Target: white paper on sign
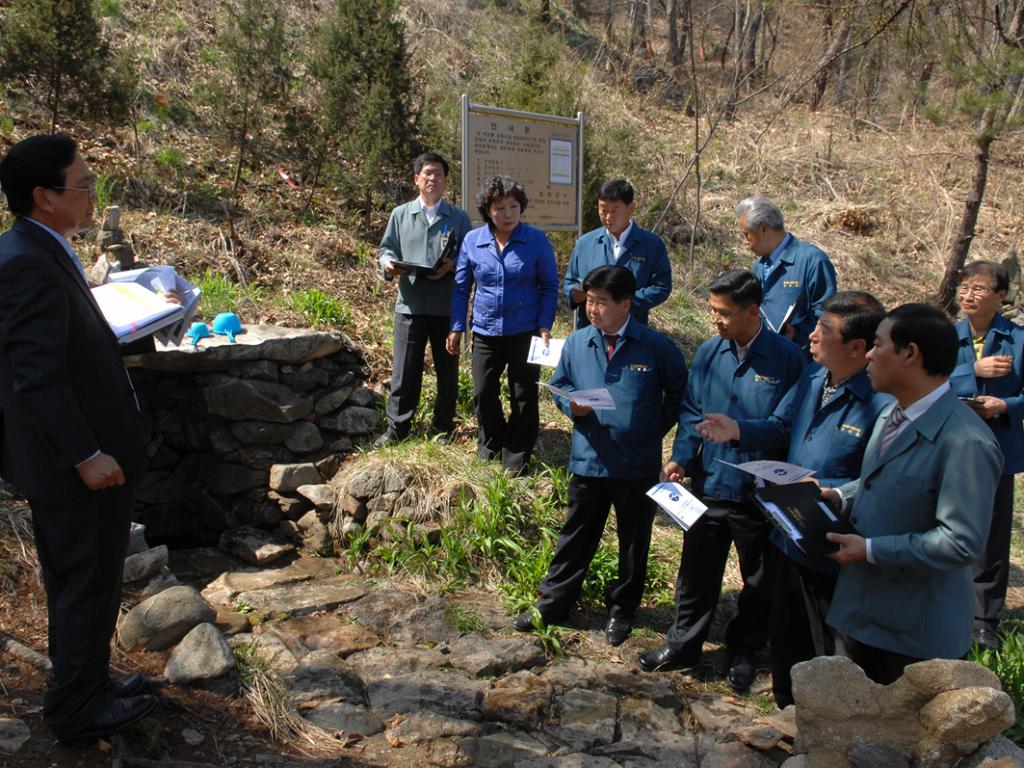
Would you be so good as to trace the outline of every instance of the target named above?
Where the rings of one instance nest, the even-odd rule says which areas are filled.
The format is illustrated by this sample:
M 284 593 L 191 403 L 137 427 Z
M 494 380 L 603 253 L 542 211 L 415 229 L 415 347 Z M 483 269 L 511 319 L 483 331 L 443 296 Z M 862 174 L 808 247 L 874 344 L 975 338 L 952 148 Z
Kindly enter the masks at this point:
M 554 394 L 581 405 L 588 406 L 595 410 L 615 410 L 614 401 L 609 391 L 605 388 L 600 388 L 571 391 L 565 390 L 540 381 L 538 385 L 544 387 Z
M 670 482 L 663 482 L 652 487 L 645 493 L 675 522 L 686 532 L 700 518 L 707 508 L 700 500 L 678 483 Z
M 765 481 L 781 485 L 800 481 L 815 474 L 815 470 L 810 470 L 791 463 L 769 460 L 754 461 L 737 464 L 720 459 L 715 460 L 730 466 L 739 469 Z
M 541 337 L 533 336 L 532 338 L 527 360 L 530 363 L 553 367 L 557 366 L 565 343 L 565 339 L 560 339 L 550 338 L 547 346 L 545 346 Z

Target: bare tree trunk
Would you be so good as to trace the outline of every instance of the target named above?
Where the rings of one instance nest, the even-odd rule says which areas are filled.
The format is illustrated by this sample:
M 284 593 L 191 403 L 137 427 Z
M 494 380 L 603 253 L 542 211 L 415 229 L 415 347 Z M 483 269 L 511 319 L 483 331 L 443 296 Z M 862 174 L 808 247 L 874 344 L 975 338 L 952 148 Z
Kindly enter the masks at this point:
M 846 49 L 849 47 L 851 31 L 848 27 L 841 43 L 841 53 L 838 59 L 838 63 L 835 87 L 835 104 L 840 105 L 846 101 L 846 86 L 849 67 L 849 53 Z
M 814 80 L 809 108 L 814 112 L 821 106 L 828 83 L 830 74 L 836 65 L 836 60 L 846 41 L 851 24 L 849 18 L 842 21 L 837 28 L 832 29 L 831 41 L 819 64 L 819 70 Z M 825 22 L 826 28 L 832 28 L 831 12 Z
M 648 59 L 653 61 L 654 55 L 653 47 L 654 33 L 654 0 L 643 0 L 645 13 L 645 43 L 646 55 Z
M 630 0 L 630 29 L 628 47 L 629 52 L 633 52 L 640 46 L 645 44 L 644 13 L 642 6 L 646 4 L 644 0 Z
M 762 5 L 758 2 L 748 9 L 748 23 L 746 27 L 744 43 L 745 45 L 746 67 L 746 72 L 753 78 L 756 72 L 756 52 L 758 35 L 762 23 L 763 15 Z
M 667 36 L 667 42 L 668 46 L 667 55 L 669 62 L 674 65 L 678 65 L 682 64 L 682 53 L 679 46 L 679 40 L 677 24 L 678 18 L 678 5 L 677 0 L 666 0 Z
M 986 187 L 991 145 L 995 137 L 992 132 L 994 109 L 990 107 L 984 111 L 978 126 L 974 154 L 974 170 L 971 187 L 966 198 L 959 230 L 946 264 L 946 270 L 935 299 L 948 313 L 952 314 L 956 311 L 955 291 L 975 234 L 978 217 Z
M 693 37 L 694 26 L 692 12 L 693 0 L 687 0 L 686 9 L 686 29 L 691 75 L 694 112 L 694 143 L 696 182 L 695 199 L 695 209 L 693 221 L 691 228 L 688 256 L 689 264 L 692 270 L 694 265 L 695 253 L 696 235 L 701 216 L 701 189 L 702 185 L 700 159 L 702 149 L 700 141 L 700 120 L 701 110 L 699 85 L 695 54 L 695 45 Z
M 549 24 L 551 20 L 550 0 L 540 0 L 539 19 L 543 24 Z
M 605 34 L 605 39 L 608 44 L 614 44 L 613 28 L 614 14 L 614 4 L 615 0 L 606 0 L 603 17 L 603 23 Z
M 578 18 L 585 20 L 587 17 L 587 11 L 582 0 L 572 0 L 571 9 L 572 14 Z

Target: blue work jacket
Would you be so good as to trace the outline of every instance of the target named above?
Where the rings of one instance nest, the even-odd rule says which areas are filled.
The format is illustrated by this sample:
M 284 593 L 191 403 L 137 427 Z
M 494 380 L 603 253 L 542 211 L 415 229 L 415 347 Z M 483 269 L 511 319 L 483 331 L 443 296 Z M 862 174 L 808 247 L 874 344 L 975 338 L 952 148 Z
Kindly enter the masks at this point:
M 579 238 L 571 255 L 563 283 L 563 295 L 569 308 L 575 310 L 583 305 L 572 302 L 572 289 L 581 287 L 584 279 L 594 268 L 614 264 L 628 268 L 635 276 L 637 285 L 631 308 L 631 316 L 647 325 L 650 310 L 668 299 L 672 288 L 672 275 L 666 247 L 660 237 L 639 227 L 634 221 L 619 258 L 615 260 L 612 239 L 604 226 L 591 231 Z M 585 312 L 581 309 L 576 312 L 576 329 L 583 328 L 590 324 Z
M 997 378 L 980 378 L 975 376 L 974 367 L 976 360 L 968 319 L 962 319 L 955 324 L 959 341 L 957 364 L 950 378 L 950 384 L 957 395 L 964 397 L 987 395 L 1000 398 L 1007 403 L 1007 413 L 985 422 L 992 430 L 1004 455 L 1003 474 L 1010 475 L 1024 471 L 1024 429 L 1021 424 L 1024 417 L 1024 328 L 1008 320 L 1000 314 L 996 314 L 985 336 L 982 356 L 1009 355 L 1013 357 L 1011 373 Z
M 512 233 L 503 254 L 499 255 L 498 247 L 488 224 L 473 230 L 463 240 L 456 267 L 451 312 L 451 331 L 465 331 L 470 289 L 475 284 L 472 321 L 472 331 L 485 336 L 510 336 L 552 326 L 557 308 L 558 282 L 554 251 L 545 233 L 521 222 Z
M 572 333 L 567 340 L 559 362 L 550 381 L 552 385 L 571 391 L 604 387 L 608 389 L 616 406 L 615 410 L 594 411 L 582 417 L 573 417 L 566 398 L 554 396 L 555 403 L 574 423 L 569 469 L 576 475 L 628 479 L 658 475 L 662 466 L 662 439 L 678 420 L 686 387 L 687 371 L 684 356 L 669 338 L 632 319 L 628 322 L 610 362 L 607 357 L 602 333 L 592 326 Z
M 813 330 L 821 313 L 824 301 L 836 292 L 836 276 L 834 268 L 824 251 L 812 244 L 801 241 L 791 236 L 789 244 L 785 247 L 765 279 L 765 263 L 760 258 L 755 261 L 752 272 L 762 284 L 763 294 L 761 312 L 777 330 L 790 306 L 796 304 L 788 322 L 794 330 L 793 342 L 801 347 L 807 347 L 809 335 Z
M 879 412 L 894 398 L 872 389 L 866 370 L 862 370 L 843 384 L 829 402 L 819 407 L 828 370 L 817 364 L 811 364 L 767 419 L 739 420 L 740 434 L 739 446 L 741 450 L 788 451 L 786 461 L 816 471 L 815 478 L 823 487 L 834 488 L 856 479 L 860 473 L 864 452 Z M 829 558 L 809 559 L 774 527 L 771 536 L 771 541 L 792 559 L 812 569 L 827 573 L 838 573 L 839 565 Z
M 672 451 L 672 459 L 683 467 L 692 480 L 694 493 L 728 501 L 743 502 L 753 487 L 751 475 L 721 463 L 715 459 L 736 463 L 767 458 L 778 459 L 784 455 L 784 449 L 769 451 L 759 449 L 743 450 L 733 443 L 712 444 L 703 442 L 695 428 L 708 412 L 723 413 L 738 420 L 769 417 L 799 377 L 806 364 L 806 354 L 793 343 L 763 326 L 742 363 L 737 361 L 734 343 L 716 336 L 703 343 L 697 352 L 691 366 L 684 405 Z

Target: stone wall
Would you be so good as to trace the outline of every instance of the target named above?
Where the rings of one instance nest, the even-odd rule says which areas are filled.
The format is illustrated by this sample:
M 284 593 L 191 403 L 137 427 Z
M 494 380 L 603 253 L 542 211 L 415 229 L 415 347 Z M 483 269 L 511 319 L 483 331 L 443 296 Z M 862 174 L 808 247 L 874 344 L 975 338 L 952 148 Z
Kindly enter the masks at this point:
M 195 545 L 215 544 L 221 532 L 246 524 L 273 531 L 284 518 L 297 519 L 313 506 L 293 493 L 270 491 L 272 468 L 278 476 L 294 465 L 303 465 L 302 476 L 324 483 L 334 475 L 347 453 L 380 430 L 379 396 L 362 385 L 367 373 L 361 350 L 339 334 L 251 324 L 232 346 L 224 337 L 205 338 L 195 349 L 187 337 L 180 348 L 158 346 L 157 351 L 125 358 L 139 395 L 145 420 L 148 472 L 136 492 L 136 520 L 146 525 L 150 541 Z

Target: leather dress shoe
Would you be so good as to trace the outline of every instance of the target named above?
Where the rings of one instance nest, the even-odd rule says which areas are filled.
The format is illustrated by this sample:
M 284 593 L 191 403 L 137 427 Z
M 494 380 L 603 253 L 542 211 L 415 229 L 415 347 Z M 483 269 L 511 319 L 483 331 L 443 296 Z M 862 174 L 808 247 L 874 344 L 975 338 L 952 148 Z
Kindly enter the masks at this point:
M 667 645 L 641 655 L 638 660 L 641 668 L 648 672 L 676 670 L 695 666 L 699 660 L 700 654 L 688 650 L 680 651 L 675 651 Z
M 115 679 L 111 678 L 111 688 L 113 695 L 117 698 L 124 698 L 134 696 L 141 693 L 146 684 L 146 680 L 144 676 L 138 673 L 134 673 L 119 679 Z
M 82 741 L 105 736 L 118 731 L 144 718 L 151 713 L 157 703 L 157 697 L 147 694 L 132 697 L 112 699 L 108 705 L 89 716 L 83 718 L 74 728 L 64 732 L 55 733 L 59 741 L 64 743 Z
M 393 443 L 397 442 L 401 439 L 395 432 L 387 431 L 379 436 L 372 444 L 372 449 L 379 449 Z
M 624 643 L 631 633 L 633 628 L 630 620 L 618 617 L 610 617 L 607 622 L 605 629 L 605 637 L 610 646 L 616 647 Z
M 513 627 L 516 631 L 523 632 L 532 632 L 535 630 L 534 619 L 534 610 L 530 609 L 517 616 L 513 622 Z
M 1001 650 L 1002 645 L 1001 640 L 996 630 L 990 627 L 986 626 L 974 629 L 973 638 L 974 642 L 981 648 L 997 652 Z
M 731 660 L 728 675 L 728 681 L 735 692 L 744 692 L 749 689 L 753 681 L 754 675 L 754 667 L 751 661 L 748 657 L 741 655 L 736 655 Z

